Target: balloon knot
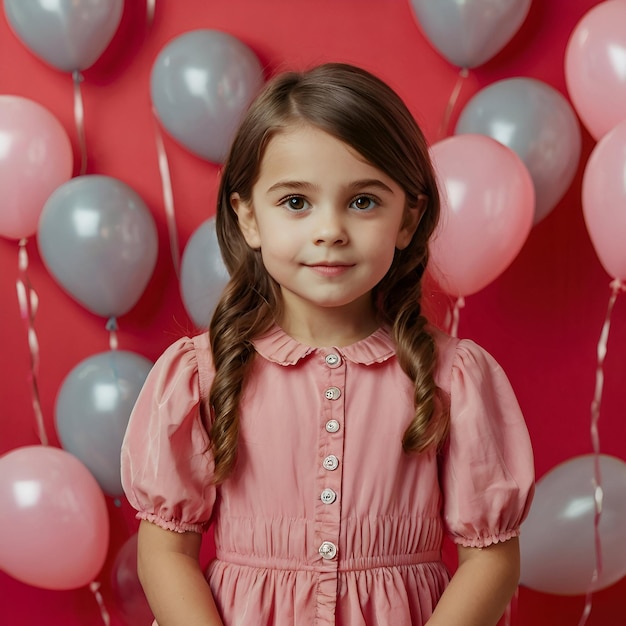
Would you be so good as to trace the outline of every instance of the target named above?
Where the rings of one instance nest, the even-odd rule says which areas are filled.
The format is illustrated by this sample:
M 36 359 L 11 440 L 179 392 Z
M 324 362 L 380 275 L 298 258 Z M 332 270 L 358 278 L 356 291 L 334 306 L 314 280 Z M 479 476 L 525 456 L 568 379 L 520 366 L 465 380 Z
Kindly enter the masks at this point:
M 117 320 L 115 316 L 112 316 L 107 320 L 106 325 L 106 330 L 112 332 L 117 331 L 118 327 Z

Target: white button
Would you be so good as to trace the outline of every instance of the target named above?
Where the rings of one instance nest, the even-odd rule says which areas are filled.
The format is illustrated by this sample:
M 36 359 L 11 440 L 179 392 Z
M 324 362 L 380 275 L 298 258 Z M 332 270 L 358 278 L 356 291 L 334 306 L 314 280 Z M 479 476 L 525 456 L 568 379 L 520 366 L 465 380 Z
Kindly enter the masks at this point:
M 341 396 L 341 392 L 339 388 L 335 387 L 328 387 L 330 388 L 326 389 L 325 394 L 326 399 L 332 400 L 336 400 Z
M 340 427 L 339 423 L 337 420 L 331 419 L 325 424 L 325 428 L 327 432 L 332 433 L 334 433 L 338 431 Z
M 323 463 L 323 467 L 327 470 L 331 471 L 336 469 L 337 468 L 339 463 L 338 458 L 334 455 L 329 455 L 324 459 Z
M 328 488 L 322 491 L 321 495 L 321 499 L 324 504 L 332 504 L 336 499 L 337 495 L 332 489 Z
M 333 543 L 328 541 L 324 541 L 319 548 L 319 552 L 322 557 L 327 560 L 335 558 L 337 554 L 337 546 Z
M 325 361 L 328 366 L 332 368 L 338 367 L 341 363 L 340 357 L 336 354 L 333 353 L 329 354 L 325 357 Z

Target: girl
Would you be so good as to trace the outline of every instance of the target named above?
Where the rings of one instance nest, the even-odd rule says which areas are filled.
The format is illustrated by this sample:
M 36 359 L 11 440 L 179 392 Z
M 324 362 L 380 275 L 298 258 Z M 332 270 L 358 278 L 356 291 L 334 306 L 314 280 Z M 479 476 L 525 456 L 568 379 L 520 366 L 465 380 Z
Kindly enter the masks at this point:
M 517 585 L 519 564 L 518 529 L 528 510 L 533 488 L 533 461 L 527 430 L 507 378 L 494 359 L 471 341 L 451 339 L 427 323 L 420 308 L 421 282 L 428 259 L 428 242 L 439 216 L 439 196 L 424 137 L 402 101 L 389 87 L 365 71 L 343 64 L 327 64 L 301 74 L 287 72 L 270 82 L 249 111 L 238 132 L 223 171 L 216 218 L 220 247 L 231 278 L 215 311 L 208 334 L 180 340 L 166 351 L 151 371 L 131 417 L 122 452 L 124 488 L 140 519 L 138 572 L 159 626 L 374 625 L 485 626 L 497 623 Z M 217 555 L 204 574 L 198 562 L 201 534 L 213 523 Z M 444 531 L 458 544 L 459 566 L 451 581 L 440 556 Z

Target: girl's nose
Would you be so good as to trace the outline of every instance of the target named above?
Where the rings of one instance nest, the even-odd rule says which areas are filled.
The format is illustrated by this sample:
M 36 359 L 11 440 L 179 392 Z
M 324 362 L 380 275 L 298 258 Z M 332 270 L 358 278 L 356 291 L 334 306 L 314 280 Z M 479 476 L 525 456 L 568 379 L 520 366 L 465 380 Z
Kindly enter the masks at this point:
M 327 209 L 320 209 L 315 222 L 315 230 L 313 239 L 317 245 L 343 245 L 348 241 L 348 237 L 344 222 L 341 216 L 337 210 L 332 207 Z

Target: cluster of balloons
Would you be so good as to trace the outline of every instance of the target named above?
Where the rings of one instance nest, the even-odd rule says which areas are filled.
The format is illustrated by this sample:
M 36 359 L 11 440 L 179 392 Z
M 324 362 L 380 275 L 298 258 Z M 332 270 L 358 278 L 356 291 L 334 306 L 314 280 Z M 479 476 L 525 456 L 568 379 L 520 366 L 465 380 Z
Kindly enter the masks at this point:
M 109 547 L 109 523 L 104 496 L 121 496 L 120 449 L 130 413 L 153 363 L 130 351 L 112 350 L 83 359 L 64 379 L 55 403 L 55 426 L 63 449 L 41 446 L 18 448 L 0 458 L 0 568 L 27 584 L 50 589 L 73 589 L 93 582 L 101 569 Z M 0 182 L 4 193 L 0 216 L 0 236 L 21 241 L 36 235 L 42 261 L 56 282 L 84 308 L 107 319 L 122 316 L 136 305 L 153 273 L 158 253 L 157 229 L 149 209 L 138 194 L 124 182 L 108 176 L 82 175 L 72 178 L 73 159 L 71 142 L 59 121 L 41 104 L 21 97 L 0 95 L 0 133 L 5 143 L 0 151 Z M 241 116 L 264 81 L 261 65 L 250 49 L 227 33 L 200 29 L 178 36 L 161 51 L 153 66 L 150 86 L 154 112 L 169 135 L 206 161 L 222 162 Z M 118 27 L 123 9 L 123 0 L 102 0 L 86 3 L 4 0 L 4 9 L 12 31 L 31 52 L 58 70 L 75 73 L 92 66 L 109 44 Z M 181 288 L 185 305 L 197 326 L 207 326 L 216 299 L 228 278 L 217 244 L 214 221 L 207 220 L 189 241 L 183 258 Z M 111 585 L 117 608 L 127 623 L 148 625 L 153 620 L 136 575 L 136 535 L 122 546 L 113 564 Z
M 546 217 L 567 191 L 577 170 L 581 152 L 581 132 L 576 113 L 597 142 L 584 169 L 582 192 L 583 212 L 587 229 L 602 266 L 615 280 L 626 281 L 626 53 L 626 1 L 606 0 L 586 13 L 570 35 L 565 56 L 565 72 L 569 101 L 546 83 L 530 78 L 515 78 L 499 81 L 479 91 L 465 106 L 458 119 L 454 136 L 432 145 L 431 153 L 442 191 L 442 218 L 431 247 L 431 273 L 443 290 L 458 298 L 477 292 L 503 272 L 522 248 L 532 226 Z M 626 577 L 626 462 L 602 454 L 599 459 L 604 496 L 602 516 L 595 529 L 594 455 L 576 457 L 554 468 L 538 482 L 531 514 L 523 525 L 521 543 L 522 567 L 521 584 L 548 593 L 575 595 L 602 589 Z M 485 62 L 503 48 L 524 21 L 531 0 L 443 0 L 437 3 L 426 0 L 411 0 L 414 13 L 427 38 L 446 59 L 462 68 L 473 68 Z M 599 538 L 602 568 L 597 572 L 596 532 Z
M 497 82 L 481 90 L 467 103 L 458 120 L 454 135 L 433 145 L 431 152 L 442 192 L 442 219 L 432 242 L 430 274 L 445 292 L 458 299 L 479 291 L 500 275 L 518 255 L 534 225 L 543 219 L 561 199 L 573 180 L 580 159 L 581 135 L 576 115 L 566 98 L 544 82 L 527 78 L 513 78 Z M 506 46 L 522 25 L 530 9 L 531 0 L 443 0 L 437 3 L 424 0 L 412 0 L 411 4 L 418 24 L 431 44 L 451 63 L 465 69 L 474 68 L 488 61 Z
M 581 133 L 576 112 L 598 142 L 584 170 L 582 204 L 588 232 L 602 265 L 613 278 L 626 281 L 626 254 L 623 242 L 626 238 L 626 189 L 622 181 L 626 165 L 626 34 L 622 26 L 626 20 L 626 4 L 621 0 L 607 0 L 585 14 L 570 36 L 565 57 L 565 74 L 570 101 L 550 86 L 538 80 L 520 77 L 502 80 L 482 89 L 466 104 L 457 121 L 455 135 L 435 144 L 431 149 L 443 193 L 443 219 L 435 235 L 431 251 L 431 274 L 444 291 L 459 298 L 479 291 L 502 273 L 519 253 L 532 226 L 544 219 L 563 197 L 575 176 L 581 155 Z M 451 0 L 434 3 L 421 0 L 411 0 L 415 16 L 430 42 L 451 62 L 466 69 L 482 64 L 503 48 L 524 21 L 530 5 L 530 0 L 471 0 L 461 3 Z M 516 154 L 520 163 L 496 147 L 495 141 Z M 512 198 L 506 188 L 524 190 Z M 533 193 L 528 191 L 526 169 L 530 175 Z
M 66 377 L 58 395 L 55 410 L 56 426 L 63 449 L 33 445 L 12 450 L 0 458 L 0 568 L 20 581 L 42 588 L 61 590 L 83 587 L 97 579 L 109 549 L 109 522 L 105 494 L 116 497 L 122 493 L 119 464 L 121 443 L 131 410 L 152 363 L 131 352 L 113 350 L 87 358 Z M 69 136 L 55 116 L 39 103 L 19 96 L 0 95 L 0 185 L 4 191 L 0 212 L 0 236 L 21 241 L 36 235 L 43 262 L 56 282 L 89 311 L 108 318 L 122 316 L 136 304 L 152 274 L 157 259 L 157 231 L 152 215 L 138 194 L 122 181 L 106 176 L 79 176 L 73 179 L 73 154 Z M 46 2 L 42 0 L 4 0 L 4 10 L 11 29 L 27 48 L 50 65 L 62 71 L 75 72 L 91 67 L 109 44 L 119 24 L 124 0 L 99 0 L 95 2 Z M 124 559 L 117 569 L 129 568 Z
M 534 503 L 529 516 L 522 526 L 521 547 L 521 583 L 543 592 L 567 595 L 578 595 L 608 587 L 626 576 L 626 462 L 606 455 L 586 455 L 567 460 L 538 480 Z M 565 73 L 568 92 L 574 106 L 587 129 L 597 142 L 583 170 L 582 207 L 588 233 L 600 261 L 607 273 L 618 281 L 626 281 L 626 87 L 626 1 L 608 0 L 594 7 L 583 16 L 570 36 L 565 53 Z M 596 516 L 596 493 L 599 486 L 603 494 L 600 517 Z M 599 472 L 595 472 L 595 462 L 599 462 Z M 600 482 L 594 483 L 597 474 Z

